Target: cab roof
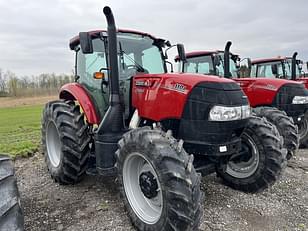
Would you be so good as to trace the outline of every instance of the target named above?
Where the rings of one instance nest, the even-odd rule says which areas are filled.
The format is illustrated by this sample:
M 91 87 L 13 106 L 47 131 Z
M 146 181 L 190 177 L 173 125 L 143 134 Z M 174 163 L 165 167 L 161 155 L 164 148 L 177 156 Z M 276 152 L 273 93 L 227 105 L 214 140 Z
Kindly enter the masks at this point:
M 286 59 L 288 59 L 291 57 L 287 57 L 280 56 L 272 58 L 268 58 L 258 59 L 252 60 L 252 64 L 254 64 L 252 65 L 257 64 L 271 62 L 282 61 Z
M 163 39 L 157 38 L 150 34 L 144 32 L 128 29 L 118 29 L 117 32 L 124 33 L 129 33 L 136 34 L 140 35 L 147 36 L 154 40 L 159 40 L 166 41 Z M 71 50 L 74 50 L 75 47 L 79 45 L 80 41 L 79 35 L 76 36 L 69 40 L 69 46 Z M 107 32 L 107 30 L 91 30 L 93 31 L 88 31 L 89 35 L 90 33 L 91 38 L 98 38 L 102 32 Z
M 216 51 L 196 51 L 185 53 L 186 57 L 186 58 L 190 58 L 202 56 L 209 55 L 219 52 L 222 52 L 218 50 L 214 50 Z M 177 56 L 179 55 L 175 56 L 175 60 L 176 62 L 179 61 L 179 56 Z

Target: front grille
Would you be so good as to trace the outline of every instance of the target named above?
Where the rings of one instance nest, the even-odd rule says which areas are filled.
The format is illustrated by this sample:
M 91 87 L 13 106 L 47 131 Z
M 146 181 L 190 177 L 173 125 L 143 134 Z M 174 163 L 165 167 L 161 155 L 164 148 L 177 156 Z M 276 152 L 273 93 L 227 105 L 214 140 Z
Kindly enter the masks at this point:
M 295 117 L 299 116 L 305 113 L 306 109 L 308 108 L 308 104 L 300 105 L 296 105 L 292 104 L 292 99 L 293 101 L 294 96 L 308 96 L 308 90 L 301 84 L 292 84 L 288 83 L 290 84 L 286 84 L 279 89 L 272 103 L 272 106 L 284 111 L 290 116 Z
M 183 112 L 179 130 L 179 138 L 180 138 L 187 142 L 193 143 L 220 144 L 228 142 L 241 134 L 246 124 L 247 119 L 243 120 L 231 121 L 224 122 L 210 121 L 208 119 L 210 109 L 215 105 L 236 106 L 247 105 L 248 103 L 247 97 L 236 83 L 201 83 L 194 88 L 190 94 L 187 101 Z

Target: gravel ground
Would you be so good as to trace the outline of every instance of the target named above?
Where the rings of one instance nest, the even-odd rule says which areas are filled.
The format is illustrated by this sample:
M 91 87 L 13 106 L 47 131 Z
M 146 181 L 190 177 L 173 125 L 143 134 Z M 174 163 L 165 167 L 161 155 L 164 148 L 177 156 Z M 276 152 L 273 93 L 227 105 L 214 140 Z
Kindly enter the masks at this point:
M 74 231 L 85 230 L 134 230 L 126 214 L 117 189 L 116 179 L 97 176 L 88 176 L 79 184 L 72 186 L 61 186 L 53 182 L 46 169 L 42 155 L 38 153 L 27 159 L 20 159 L 15 162 L 16 171 L 25 217 L 25 228 L 32 231 L 55 230 L 70 230 Z M 280 181 L 267 191 L 257 194 L 247 194 L 233 190 L 223 185 L 220 179 L 213 174 L 202 179 L 202 189 L 205 193 L 204 202 L 204 212 L 203 221 L 200 227 L 201 230 L 299 230 L 308 230 L 308 150 L 300 150 L 296 158 L 290 162 Z

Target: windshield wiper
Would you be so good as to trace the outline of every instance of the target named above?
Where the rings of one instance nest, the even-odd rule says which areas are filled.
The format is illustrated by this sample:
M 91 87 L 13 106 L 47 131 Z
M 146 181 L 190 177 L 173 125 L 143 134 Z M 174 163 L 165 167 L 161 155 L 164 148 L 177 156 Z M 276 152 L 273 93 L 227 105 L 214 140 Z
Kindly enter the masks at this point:
M 119 44 L 120 54 L 122 58 L 124 53 L 128 59 L 133 62 L 136 67 L 138 72 L 145 72 L 145 69 L 132 58 L 127 54 L 126 54 L 122 48 L 121 42 L 119 42 Z

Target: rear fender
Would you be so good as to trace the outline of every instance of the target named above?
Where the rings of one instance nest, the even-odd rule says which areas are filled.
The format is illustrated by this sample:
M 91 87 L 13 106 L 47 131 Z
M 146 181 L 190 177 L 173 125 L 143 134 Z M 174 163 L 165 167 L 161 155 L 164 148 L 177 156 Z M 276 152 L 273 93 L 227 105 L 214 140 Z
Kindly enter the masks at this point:
M 71 100 L 77 100 L 80 105 L 86 117 L 88 123 L 91 124 L 99 124 L 100 122 L 100 117 L 96 110 L 95 104 L 93 102 L 91 98 L 84 87 L 81 84 L 77 83 L 69 83 L 64 85 L 63 85 L 60 90 L 59 97 L 60 99 Z

